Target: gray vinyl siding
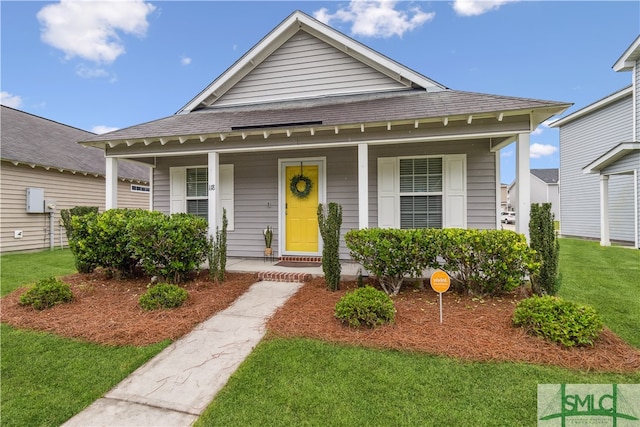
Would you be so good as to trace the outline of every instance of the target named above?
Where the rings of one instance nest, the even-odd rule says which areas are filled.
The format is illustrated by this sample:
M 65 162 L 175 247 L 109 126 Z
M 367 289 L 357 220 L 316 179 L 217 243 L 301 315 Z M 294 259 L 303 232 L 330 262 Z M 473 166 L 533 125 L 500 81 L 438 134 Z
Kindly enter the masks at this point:
M 632 97 L 630 96 L 560 127 L 560 197 L 561 233 L 566 236 L 575 236 L 596 239 L 600 239 L 600 191 L 599 176 L 595 174 L 584 174 L 581 169 L 621 142 L 632 140 Z M 632 196 L 626 188 L 616 188 L 616 179 L 612 179 L 609 184 L 610 206 L 617 206 L 626 199 L 630 201 Z M 611 226 L 610 235 L 612 240 L 627 240 L 629 234 Z M 624 222 L 625 218 L 619 218 L 623 213 L 616 209 L 610 209 L 611 224 Z
M 357 93 L 405 88 L 400 83 L 367 66 L 328 44 L 300 30 L 226 93 L 216 102 L 216 106 L 265 102 L 286 99 L 314 97 L 350 93 Z
M 55 200 L 57 208 L 54 214 L 54 244 L 56 248 L 67 245 L 66 234 L 60 220 L 60 210 L 72 208 L 76 206 L 98 206 L 101 213 L 105 208 L 105 178 L 101 176 L 74 174 L 51 169 L 48 171 L 40 167 L 32 168 L 26 165 L 15 166 L 8 162 L 2 162 L 1 179 L 2 203 L 0 207 L 0 247 L 2 252 L 42 250 L 50 248 L 50 213 L 26 213 L 26 187 L 43 188 L 45 200 Z M 139 208 L 148 209 L 150 196 L 146 193 L 131 193 L 131 181 L 118 181 L 118 206 L 125 208 Z M 23 230 L 23 239 L 14 239 L 14 230 Z
M 613 237 L 614 229 L 618 240 L 635 242 L 634 236 L 636 231 L 634 226 L 636 215 L 635 199 L 633 197 L 635 177 L 633 171 L 640 170 L 640 152 L 633 152 L 620 159 L 602 171 L 603 174 L 611 174 L 609 184 L 610 193 L 613 190 L 621 192 L 620 196 L 617 196 L 610 205 L 610 232 Z M 625 198 L 627 194 L 631 197 Z
M 417 144 L 410 144 L 375 146 L 370 147 L 369 156 L 369 202 L 370 210 L 369 223 L 371 227 L 376 227 L 378 223 L 377 210 L 377 158 L 381 157 L 454 154 L 466 154 L 467 176 L 467 228 L 494 229 L 496 222 L 496 173 L 495 154 L 490 152 L 488 141 L 466 141 L 464 142 L 456 142 Z
M 326 158 L 326 190 L 327 202 L 337 202 L 343 209 L 342 237 L 349 230 L 358 228 L 358 199 L 357 146 L 325 150 L 315 149 L 300 151 L 281 151 L 252 153 L 220 154 L 220 164 L 234 164 L 234 190 L 235 230 L 228 232 L 228 255 L 232 257 L 262 257 L 264 245 L 262 231 L 268 224 L 274 228 L 273 246 L 276 251 L 279 245 L 278 202 L 278 159 L 288 159 L 320 157 Z M 390 145 L 369 147 L 369 227 L 377 227 L 377 157 L 421 155 L 467 154 L 467 202 L 468 228 L 495 229 L 496 211 L 495 154 L 489 152 L 487 141 L 465 142 Z M 154 209 L 169 213 L 169 168 L 176 166 L 202 166 L 208 164 L 206 155 L 159 158 L 154 175 Z M 340 251 L 341 258 L 348 259 L 349 253 L 342 238 Z
M 635 86 L 634 88 L 636 108 L 635 124 L 636 134 L 632 136 L 635 141 L 640 140 L 640 79 L 640 59 L 636 60 L 634 70 L 633 69 Z

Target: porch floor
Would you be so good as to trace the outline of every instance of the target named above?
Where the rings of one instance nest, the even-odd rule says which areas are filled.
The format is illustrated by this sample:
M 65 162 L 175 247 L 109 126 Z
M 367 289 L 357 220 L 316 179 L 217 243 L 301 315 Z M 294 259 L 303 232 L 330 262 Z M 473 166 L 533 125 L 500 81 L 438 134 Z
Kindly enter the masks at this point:
M 309 280 L 314 277 L 325 277 L 321 266 L 317 267 L 296 266 L 292 267 L 275 265 L 281 260 L 278 258 L 269 259 L 257 258 L 227 258 L 226 271 L 232 272 L 257 273 L 260 280 L 284 281 L 304 281 Z M 361 265 L 351 261 L 342 261 L 341 264 L 342 269 L 341 274 L 343 280 L 353 280 L 356 278 Z

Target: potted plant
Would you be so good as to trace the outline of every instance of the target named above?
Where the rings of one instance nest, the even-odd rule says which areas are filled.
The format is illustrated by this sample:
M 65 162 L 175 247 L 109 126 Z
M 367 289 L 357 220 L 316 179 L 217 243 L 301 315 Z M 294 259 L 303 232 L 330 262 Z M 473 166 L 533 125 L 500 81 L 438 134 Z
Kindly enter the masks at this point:
M 271 248 L 273 236 L 273 229 L 269 226 L 267 226 L 267 228 L 263 230 L 263 232 L 265 243 L 265 255 L 270 256 L 272 253 L 272 248 Z

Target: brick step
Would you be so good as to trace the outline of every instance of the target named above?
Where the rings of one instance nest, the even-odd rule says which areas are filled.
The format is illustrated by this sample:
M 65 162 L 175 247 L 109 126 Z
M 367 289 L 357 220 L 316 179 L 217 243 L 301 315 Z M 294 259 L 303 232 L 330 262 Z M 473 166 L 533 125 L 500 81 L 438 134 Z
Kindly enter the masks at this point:
M 322 261 L 322 257 L 312 256 L 281 256 L 278 261 L 299 262 L 316 262 L 321 263 Z
M 259 281 L 267 281 L 290 282 L 299 282 L 303 283 L 311 280 L 313 276 L 309 273 L 297 272 L 286 272 L 266 271 L 262 271 L 257 274 Z

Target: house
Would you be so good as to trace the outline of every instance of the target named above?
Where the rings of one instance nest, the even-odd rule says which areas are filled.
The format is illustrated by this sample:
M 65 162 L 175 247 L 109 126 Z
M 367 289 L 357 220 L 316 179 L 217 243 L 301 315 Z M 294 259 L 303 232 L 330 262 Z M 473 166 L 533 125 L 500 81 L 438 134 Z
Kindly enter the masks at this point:
M 508 188 L 509 187 L 507 184 L 501 183 L 500 188 L 500 198 L 501 202 L 500 209 L 502 212 L 507 211 L 509 207 Z
M 0 208 L 0 252 L 34 250 L 66 246 L 66 234 L 60 218 L 60 210 L 81 206 L 97 206 L 104 211 L 106 195 L 104 151 L 95 148 L 79 146 L 76 141 L 94 136 L 94 134 L 2 105 L 0 141 L 1 148 L 0 181 L 1 185 Z M 122 207 L 135 207 L 148 209 L 150 205 L 149 166 L 123 161 L 117 178 L 118 204 Z
M 560 207 L 562 235 L 599 239 L 602 246 L 609 246 L 612 241 L 640 248 L 640 180 L 639 176 L 640 162 L 640 145 L 638 131 L 640 123 L 640 38 L 639 36 L 614 64 L 613 69 L 618 72 L 631 71 L 633 84 L 620 90 L 554 122 L 551 126 L 560 128 Z
M 343 207 L 342 234 L 351 229 L 371 227 L 454 227 L 492 229 L 499 228 L 500 188 L 499 150 L 516 141 L 519 184 L 528 194 L 530 133 L 543 121 L 566 110 L 568 103 L 455 91 L 380 54 L 297 10 L 172 116 L 79 141 L 84 145 L 99 147 L 105 150 L 108 177 L 114 177 L 121 159 L 133 159 L 153 165 L 153 209 L 167 213 L 190 212 L 208 218 L 213 233 L 220 224 L 223 208 L 228 218 L 228 255 L 234 257 L 262 257 L 264 247 L 262 231 L 268 225 L 274 228 L 273 249 L 277 256 L 319 256 L 323 248 L 317 225 L 317 204 L 335 202 Z M 527 234 L 529 207 L 522 207 L 516 228 Z M 117 206 L 115 198 L 107 194 L 107 207 Z M 340 255 L 346 259 L 350 256 L 342 241 Z
M 550 168 L 546 169 L 530 169 L 530 203 L 539 203 L 537 204 L 547 203 L 551 203 L 551 210 L 556 220 L 560 220 L 559 209 L 559 170 L 556 168 Z M 508 199 L 513 206 L 517 206 L 518 202 L 518 196 L 515 181 L 509 186 L 508 193 Z

